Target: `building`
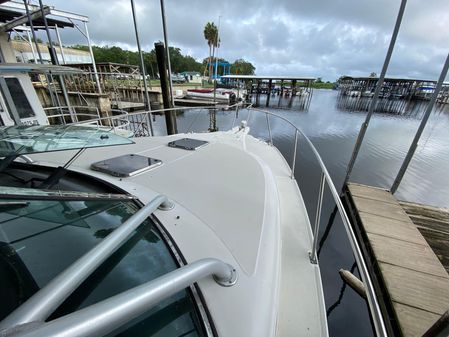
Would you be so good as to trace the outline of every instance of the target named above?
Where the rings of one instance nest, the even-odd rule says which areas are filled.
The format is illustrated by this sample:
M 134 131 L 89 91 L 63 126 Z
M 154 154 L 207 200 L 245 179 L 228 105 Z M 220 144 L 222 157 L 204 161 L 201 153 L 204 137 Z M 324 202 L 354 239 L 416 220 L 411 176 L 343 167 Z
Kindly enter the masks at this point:
M 58 60 L 60 64 L 88 63 L 92 62 L 89 52 L 81 50 L 71 48 L 63 47 L 64 57 L 61 52 L 61 48 L 57 45 L 55 48 L 57 54 Z M 26 63 L 33 63 L 37 57 L 36 46 L 34 44 L 32 49 L 30 43 L 24 41 L 15 40 L 11 41 L 13 50 L 16 57 L 17 62 Z M 37 43 L 42 56 L 44 62 L 51 63 L 50 53 L 46 44 L 42 43 Z
M 179 73 L 186 78 L 187 82 L 192 83 L 196 83 L 201 84 L 203 79 L 203 78 L 199 72 L 186 71 L 184 72 Z

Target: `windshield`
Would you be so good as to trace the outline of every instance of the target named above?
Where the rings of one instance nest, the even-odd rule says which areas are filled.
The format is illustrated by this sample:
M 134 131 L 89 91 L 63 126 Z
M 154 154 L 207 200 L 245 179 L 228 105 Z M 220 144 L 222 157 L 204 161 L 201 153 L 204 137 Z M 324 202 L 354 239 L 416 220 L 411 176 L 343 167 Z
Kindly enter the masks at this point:
M 108 131 L 110 129 L 103 127 L 99 127 L 95 125 L 86 126 L 72 125 L 60 125 L 58 126 L 13 126 L 0 128 L 0 156 L 3 157 L 36 153 L 96 147 L 117 145 L 130 144 L 134 142 L 128 138 L 125 138 Z
M 98 243 L 140 208 L 131 200 L 44 200 L 9 198 L 3 196 L 0 200 L 0 297 L 2 301 L 0 308 L 0 320 L 2 319 L 48 282 Z M 60 306 L 50 319 L 56 318 L 92 304 L 156 278 L 177 268 L 175 261 L 157 229 L 148 218 L 133 234 L 126 243 L 111 256 Z M 183 291 L 166 300 L 144 315 L 113 334 L 119 336 L 202 336 L 195 305 L 188 291 Z

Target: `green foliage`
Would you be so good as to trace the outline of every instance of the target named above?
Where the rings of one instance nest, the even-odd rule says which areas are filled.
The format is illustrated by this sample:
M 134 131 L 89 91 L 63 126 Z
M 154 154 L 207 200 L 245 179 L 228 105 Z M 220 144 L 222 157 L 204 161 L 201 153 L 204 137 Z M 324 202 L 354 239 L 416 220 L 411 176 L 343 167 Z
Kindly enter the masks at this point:
M 231 73 L 237 75 L 253 75 L 255 71 L 255 67 L 249 62 L 248 62 L 243 59 L 238 59 L 233 63 L 231 65 Z
M 213 22 L 207 22 L 204 29 L 203 33 L 209 47 L 209 58 L 208 56 L 209 62 L 208 73 L 210 77 L 213 69 L 211 62 L 212 64 L 212 56 L 214 53 L 215 48 L 219 45 L 219 41 L 217 41 L 218 33 L 218 29 Z
M 125 50 L 115 46 L 111 47 L 107 46 L 99 47 L 101 46 L 93 46 L 92 48 L 96 62 L 107 62 L 134 65 L 140 65 L 140 58 L 137 51 L 133 51 Z M 200 72 L 203 68 L 202 64 L 198 62 L 192 57 L 187 55 L 183 55 L 180 48 L 170 47 L 170 57 L 172 72 L 177 73 L 185 71 L 196 71 Z M 144 62 L 147 73 L 153 78 L 157 78 L 158 70 L 156 55 L 155 50 L 153 49 L 149 52 L 144 52 Z M 89 51 L 88 46 L 82 45 L 77 45 L 70 47 L 85 51 Z
M 320 89 L 333 89 L 335 85 L 334 83 L 326 82 L 327 83 L 320 81 L 322 82 L 315 81 L 312 85 L 313 88 Z
M 212 46 L 217 47 L 218 45 L 217 37 L 218 33 L 218 29 L 216 25 L 212 22 L 208 22 L 205 27 L 204 30 L 204 36 L 207 42 L 210 47 Z

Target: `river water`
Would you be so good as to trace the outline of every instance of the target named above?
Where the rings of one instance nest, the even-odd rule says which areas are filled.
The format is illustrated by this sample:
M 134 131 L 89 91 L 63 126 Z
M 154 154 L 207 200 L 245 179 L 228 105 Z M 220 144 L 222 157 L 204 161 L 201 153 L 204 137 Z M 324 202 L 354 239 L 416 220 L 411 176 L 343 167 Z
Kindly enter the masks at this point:
M 366 111 L 360 111 L 365 105 L 353 99 L 340 98 L 337 91 L 329 90 L 315 90 L 308 111 L 289 109 L 269 109 L 273 112 L 287 118 L 307 135 L 319 152 L 331 175 L 336 187 L 340 190 L 346 171 L 346 167 L 353 149 L 357 135 L 366 116 Z M 328 234 L 322 245 L 319 257 L 328 316 L 330 336 L 374 336 L 366 304 L 351 288 L 344 288 L 338 273 L 339 268 L 354 269 L 354 259 L 341 221 L 337 215 L 333 221 L 331 214 L 335 206 L 327 190 L 324 200 L 320 234 L 321 241 L 327 226 Z M 390 188 L 406 154 L 423 115 L 427 102 L 410 102 L 405 106 L 382 105 L 372 118 L 352 174 L 350 181 L 386 188 Z M 436 106 L 430 117 L 412 161 L 396 194 L 398 199 L 449 208 L 449 105 Z M 304 141 L 300 136 L 295 175 L 303 195 L 310 216 L 314 219 L 319 183 L 320 171 L 316 160 Z M 233 125 L 238 125 L 241 120 L 247 120 L 253 135 L 267 140 L 269 136 L 265 115 L 241 110 L 237 118 L 234 111 L 218 111 L 217 116 L 217 125 L 220 130 L 227 130 Z M 284 121 L 270 117 L 270 122 L 274 144 L 279 148 L 290 163 L 292 158 L 294 135 L 294 129 Z M 205 110 L 195 111 L 189 110 L 177 116 L 179 132 L 208 130 L 209 118 Z M 156 134 L 165 134 L 164 118 L 157 116 L 154 124 Z

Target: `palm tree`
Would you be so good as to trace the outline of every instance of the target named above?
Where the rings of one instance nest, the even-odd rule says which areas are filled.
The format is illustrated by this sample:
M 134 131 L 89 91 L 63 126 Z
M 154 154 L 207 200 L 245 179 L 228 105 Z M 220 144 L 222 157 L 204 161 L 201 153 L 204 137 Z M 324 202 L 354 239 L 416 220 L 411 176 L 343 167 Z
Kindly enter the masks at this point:
M 217 45 L 216 41 L 217 39 L 218 29 L 213 22 L 208 22 L 205 27 L 204 30 L 204 36 L 207 41 L 209 48 L 209 63 L 208 74 L 210 78 L 212 71 L 212 61 L 211 57 L 212 53 L 212 47 L 214 47 Z

